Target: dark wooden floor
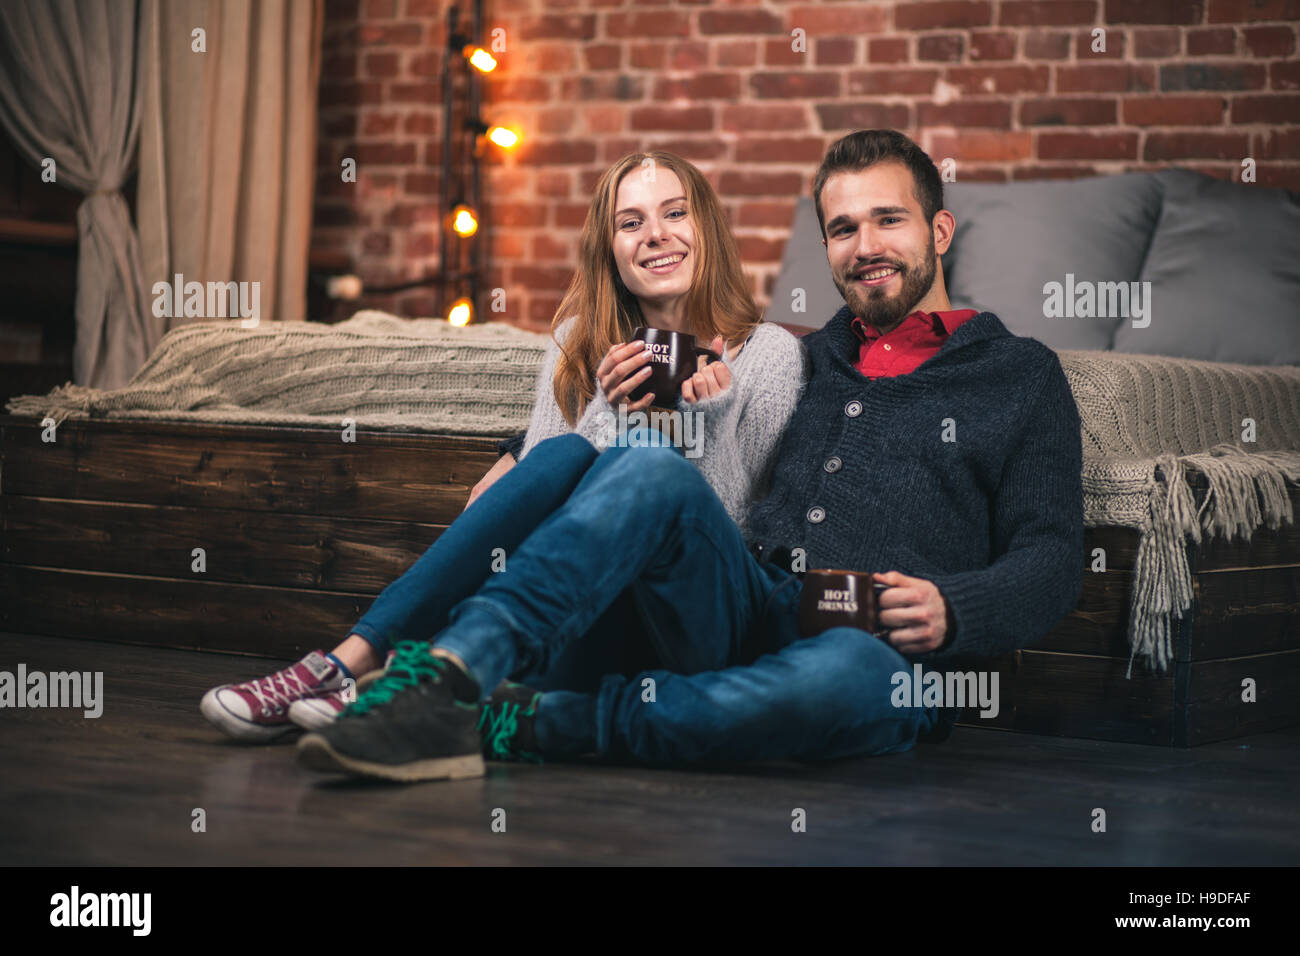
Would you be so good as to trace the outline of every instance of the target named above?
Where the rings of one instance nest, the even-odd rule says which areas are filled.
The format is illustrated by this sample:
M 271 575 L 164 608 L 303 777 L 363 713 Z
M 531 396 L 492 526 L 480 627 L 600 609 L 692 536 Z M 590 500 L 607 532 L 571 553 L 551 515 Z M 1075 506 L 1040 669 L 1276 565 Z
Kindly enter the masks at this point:
M 103 717 L 85 720 L 77 710 L 0 710 L 0 864 L 700 864 L 1247 865 L 1300 863 L 1300 832 L 1295 825 L 1294 795 L 1300 788 L 1299 728 L 1185 750 L 957 728 L 947 743 L 893 756 L 849 760 L 817 767 L 788 764 L 682 772 L 580 763 L 525 766 L 490 764 L 485 779 L 404 787 L 333 781 L 297 768 L 291 745 L 252 747 L 229 742 L 202 720 L 197 707 L 202 691 L 217 683 L 266 673 L 265 660 L 0 633 L 0 670 L 104 671 Z M 807 833 L 791 833 L 792 809 L 807 810 Z M 1089 830 L 1094 807 L 1107 810 L 1107 833 Z M 206 833 L 191 832 L 193 809 L 206 810 Z M 506 810 L 506 833 L 490 829 L 495 808 Z

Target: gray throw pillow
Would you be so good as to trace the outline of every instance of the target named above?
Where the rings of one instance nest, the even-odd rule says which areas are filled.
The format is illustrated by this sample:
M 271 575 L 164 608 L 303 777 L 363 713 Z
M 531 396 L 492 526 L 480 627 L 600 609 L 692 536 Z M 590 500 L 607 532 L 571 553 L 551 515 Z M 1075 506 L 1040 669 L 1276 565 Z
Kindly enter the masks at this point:
M 1138 277 L 1161 209 L 1161 187 L 1154 173 L 1136 173 L 1065 181 L 1020 182 L 1007 184 L 957 183 L 945 185 L 945 204 L 957 220 L 956 235 L 943 264 L 952 307 L 994 311 L 1012 333 L 1034 338 L 1054 349 L 1109 349 L 1117 327 L 1146 302 L 1129 298 Z
M 1257 185 L 1228 182 L 1185 170 L 1167 170 L 1158 174 L 1164 185 L 1163 209 L 1140 279 L 1150 282 L 1154 318 L 1144 329 L 1125 324 L 1115 332 L 1115 351 L 1183 357 L 1211 361 L 1267 365 L 1300 364 L 1300 195 Z
M 781 268 L 764 316 L 766 320 L 787 325 L 820 328 L 846 304 L 832 281 L 812 198 L 800 198 L 797 204 L 794 220 L 785 249 Z

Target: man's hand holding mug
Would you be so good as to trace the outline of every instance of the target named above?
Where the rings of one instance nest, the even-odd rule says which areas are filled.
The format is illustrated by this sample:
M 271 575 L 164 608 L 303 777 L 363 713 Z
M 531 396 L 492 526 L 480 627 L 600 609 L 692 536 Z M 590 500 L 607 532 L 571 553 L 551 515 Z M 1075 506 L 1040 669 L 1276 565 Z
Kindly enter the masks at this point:
M 922 654 L 942 647 L 952 632 L 951 609 L 933 582 L 894 571 L 870 574 L 838 569 L 814 569 L 805 573 L 799 613 L 800 633 L 808 638 L 836 626 L 854 627 L 876 635 L 904 654 Z
M 925 579 L 907 576 L 895 571 L 872 574 L 873 580 L 888 586 L 877 595 L 879 624 L 888 631 L 888 641 L 895 649 L 904 654 L 921 654 L 938 649 L 944 645 L 951 630 L 951 614 L 946 601 L 934 583 Z

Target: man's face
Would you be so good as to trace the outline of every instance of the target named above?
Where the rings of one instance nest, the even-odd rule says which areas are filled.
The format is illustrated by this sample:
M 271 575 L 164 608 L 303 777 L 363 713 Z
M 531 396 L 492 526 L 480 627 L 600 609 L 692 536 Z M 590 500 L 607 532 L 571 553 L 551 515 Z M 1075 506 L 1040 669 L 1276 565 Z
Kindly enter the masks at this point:
M 937 268 L 934 230 L 921 211 L 910 170 L 901 163 L 889 161 L 859 171 L 833 174 L 825 184 L 820 198 L 826 226 L 825 242 L 833 281 L 853 313 L 882 331 L 888 331 L 914 310 L 934 286 Z

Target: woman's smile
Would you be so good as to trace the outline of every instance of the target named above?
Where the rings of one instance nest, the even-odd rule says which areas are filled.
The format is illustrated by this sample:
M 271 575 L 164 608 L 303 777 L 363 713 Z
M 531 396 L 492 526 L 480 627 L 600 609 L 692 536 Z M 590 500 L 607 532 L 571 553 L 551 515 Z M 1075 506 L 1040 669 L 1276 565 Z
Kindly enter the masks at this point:
M 674 271 L 686 257 L 686 253 L 679 252 L 658 256 L 644 261 L 641 266 L 656 275 L 666 275 Z

